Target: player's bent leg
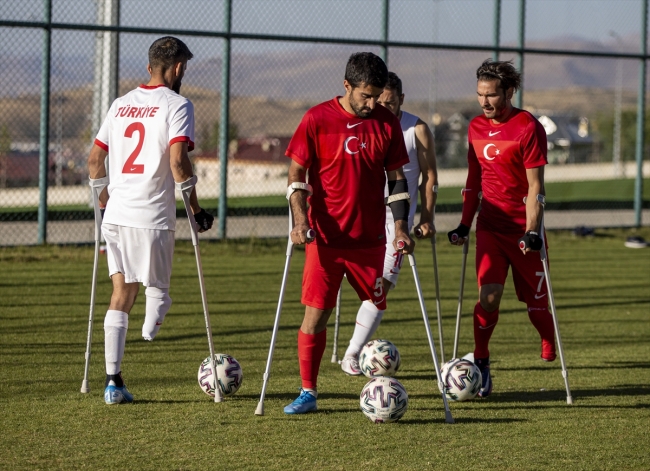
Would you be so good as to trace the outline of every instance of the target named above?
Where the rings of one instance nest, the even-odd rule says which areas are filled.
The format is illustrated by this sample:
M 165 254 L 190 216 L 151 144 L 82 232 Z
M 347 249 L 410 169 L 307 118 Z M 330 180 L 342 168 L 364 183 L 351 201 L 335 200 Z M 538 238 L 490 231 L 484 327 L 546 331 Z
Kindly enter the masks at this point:
M 142 328 L 142 336 L 146 341 L 151 341 L 155 338 L 159 331 L 166 315 L 172 304 L 172 300 L 168 293 L 168 289 L 164 289 L 153 287 L 146 287 L 145 294 L 146 299 L 145 318 Z
M 379 309 L 371 302 L 369 300 L 362 302 L 358 311 L 355 324 L 355 328 L 349 345 L 341 362 L 341 368 L 346 374 L 354 376 L 361 374 L 358 362 L 359 353 L 362 348 L 372 337 L 381 323 L 384 311 Z
M 528 305 L 528 315 L 531 322 L 538 332 L 541 339 L 541 356 L 542 360 L 550 362 L 554 361 L 556 358 L 556 351 L 554 326 L 552 316 L 547 306 L 539 307 Z

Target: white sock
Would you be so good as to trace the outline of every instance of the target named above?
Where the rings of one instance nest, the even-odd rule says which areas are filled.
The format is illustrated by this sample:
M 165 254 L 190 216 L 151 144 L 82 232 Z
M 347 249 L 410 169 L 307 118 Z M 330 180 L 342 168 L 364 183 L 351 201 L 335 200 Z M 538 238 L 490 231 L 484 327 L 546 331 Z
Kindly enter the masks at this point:
M 379 326 L 384 312 L 377 309 L 373 303 L 369 301 L 364 301 L 361 305 L 357 314 L 354 332 L 344 356 L 357 356 L 364 345 L 369 342 Z
M 304 390 L 302 391 L 309 392 L 315 398 L 317 398 L 318 394 L 316 389 L 305 388 L 301 388 Z
M 172 304 L 172 300 L 169 296 L 168 289 L 163 289 L 152 287 L 147 287 L 145 291 L 146 301 L 146 309 L 145 319 L 142 328 L 142 336 L 145 340 L 152 341 L 158 333 L 166 315 Z
M 121 364 L 124 354 L 126 335 L 128 328 L 128 313 L 116 310 L 108 310 L 106 314 L 104 322 L 105 338 L 105 351 L 106 373 L 109 375 L 117 375 L 121 370 Z

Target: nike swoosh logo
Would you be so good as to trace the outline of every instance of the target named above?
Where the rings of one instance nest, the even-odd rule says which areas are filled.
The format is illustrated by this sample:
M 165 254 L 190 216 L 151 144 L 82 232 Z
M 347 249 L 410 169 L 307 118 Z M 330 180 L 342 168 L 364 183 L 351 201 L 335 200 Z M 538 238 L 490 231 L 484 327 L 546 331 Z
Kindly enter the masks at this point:
M 491 137 L 501 132 L 502 131 L 498 131 L 494 132 L 490 131 L 489 134 L 490 138 Z
M 545 294 L 539 295 L 535 294 L 535 299 L 540 299 L 545 296 L 547 295 Z
M 495 323 L 494 323 L 490 325 L 485 327 L 479 326 L 477 327 L 482 330 L 486 330 L 491 328 L 495 326 L 497 324 Z
M 379 299 L 381 300 L 375 302 L 374 300 L 373 303 L 375 305 L 381 304 L 379 303 L 383 302 L 384 298 Z
M 361 122 L 357 123 L 351 125 L 350 123 L 347 123 L 347 128 L 350 129 L 359 125 L 363 123 Z
M 133 172 L 136 170 L 136 167 L 131 167 L 130 171 Z

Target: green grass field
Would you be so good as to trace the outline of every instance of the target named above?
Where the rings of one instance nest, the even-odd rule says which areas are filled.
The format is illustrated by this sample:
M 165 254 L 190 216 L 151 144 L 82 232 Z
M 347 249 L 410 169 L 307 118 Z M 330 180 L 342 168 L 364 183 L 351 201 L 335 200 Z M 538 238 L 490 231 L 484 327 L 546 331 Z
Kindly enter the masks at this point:
M 499 323 L 491 344 L 494 391 L 490 399 L 450 404 L 456 424 L 445 424 L 442 401 L 434 380 L 434 372 L 410 269 L 406 262 L 397 290 L 390 294 L 389 309 L 377 335 L 395 342 L 402 355 L 402 368 L 397 376 L 409 392 L 409 410 L 400 422 L 375 426 L 359 412 L 359 394 L 366 380 L 347 377 L 331 362 L 332 327 L 319 378 L 319 412 L 302 416 L 285 416 L 281 408 L 296 397 L 299 384 L 295 337 L 304 311 L 298 300 L 304 251 L 295 250 L 263 418 L 255 416 L 281 281 L 286 241 L 255 241 L 203 244 L 201 248 L 217 351 L 231 354 L 243 365 L 244 383 L 236 395 L 217 405 L 198 388 L 196 373 L 208 350 L 192 246 L 184 241 L 177 244 L 171 292 L 174 304 L 157 339 L 151 344 L 139 338 L 144 309 L 143 291 L 132 313 L 123 371 L 136 403 L 110 407 L 103 404 L 103 317 L 110 291 L 105 258 L 101 258 L 91 375 L 91 394 L 81 394 L 92 266 L 92 248 L 26 247 L 0 249 L 0 428 L 0 469 L 122 469 L 137 470 L 244 469 L 296 470 L 319 469 L 352 470 L 373 469 L 465 469 L 530 470 L 650 469 L 647 437 L 650 416 L 650 248 L 633 250 L 622 244 L 631 231 L 602 230 L 593 238 L 577 239 L 567 232 L 549 233 L 551 272 L 575 405 L 567 405 L 559 361 L 548 365 L 539 359 L 539 340 L 508 280 Z M 462 252 L 439 238 L 438 249 L 446 358 L 451 354 Z M 415 252 L 436 343 L 435 301 L 430 244 L 420 242 Z M 472 349 L 471 313 L 476 295 L 472 248 L 468 264 L 460 350 L 462 355 Z M 341 338 L 344 345 L 352 332 L 358 301 L 347 284 L 343 293 Z M 637 233 L 650 240 L 650 228 Z

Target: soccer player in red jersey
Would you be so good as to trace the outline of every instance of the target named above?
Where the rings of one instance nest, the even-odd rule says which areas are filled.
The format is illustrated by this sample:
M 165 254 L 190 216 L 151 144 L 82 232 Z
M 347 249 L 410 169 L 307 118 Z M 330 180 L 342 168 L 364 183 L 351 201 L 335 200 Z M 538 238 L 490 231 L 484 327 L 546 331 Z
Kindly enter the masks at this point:
M 304 319 L 298 333 L 298 354 L 302 386 L 300 396 L 283 410 L 288 414 L 299 414 L 316 410 L 317 375 L 326 344 L 326 325 L 334 306 L 344 274 L 362 301 L 369 300 L 380 310 L 386 309 L 386 295 L 382 283 L 382 277 L 386 238 L 384 188 L 388 179 L 389 195 L 387 203 L 392 209 L 395 221 L 395 251 L 399 240 L 405 242 L 402 253 L 412 253 L 414 245 L 408 234 L 409 197 L 407 183 L 401 166 L 409 162 L 399 119 L 387 109 L 376 104 L 388 80 L 388 70 L 382 59 L 371 53 L 355 53 L 348 60 L 344 79 L 345 94 L 307 110 L 285 153 L 291 160 L 288 179 L 289 186 L 287 194 L 294 218 L 294 227 L 290 235 L 292 242 L 298 245 L 307 243 L 307 231 L 312 227 L 317 235 L 314 242 L 306 246 L 306 258 L 303 276 L 302 303 L 306 306 Z
M 511 98 L 521 83 L 521 75 L 510 62 L 486 60 L 477 70 L 477 95 L 484 114 L 472 119 L 468 132 L 468 176 L 463 195 L 463 209 L 460 226 L 447 234 L 453 245 L 463 245 L 467 239 L 474 215 L 480 204 L 481 208 L 477 219 L 476 238 L 476 266 L 479 290 L 479 300 L 474 309 L 475 362 L 482 372 L 483 382 L 478 396 L 487 397 L 492 391 L 488 343 L 498 321 L 499 307 L 509 267 L 512 268 L 514 285 L 518 299 L 527 304 L 529 318 L 541 336 L 541 359 L 552 362 L 556 357 L 553 322 L 548 307 L 548 299 L 543 267 L 540 257 L 528 255 L 530 251 L 539 252 L 542 242 L 538 234 L 542 215 L 542 208 L 537 196 L 544 195 L 544 167 L 547 163 L 547 144 L 545 131 L 539 121 L 526 111 L 512 107 Z M 520 249 L 520 241 L 524 242 L 524 249 Z

